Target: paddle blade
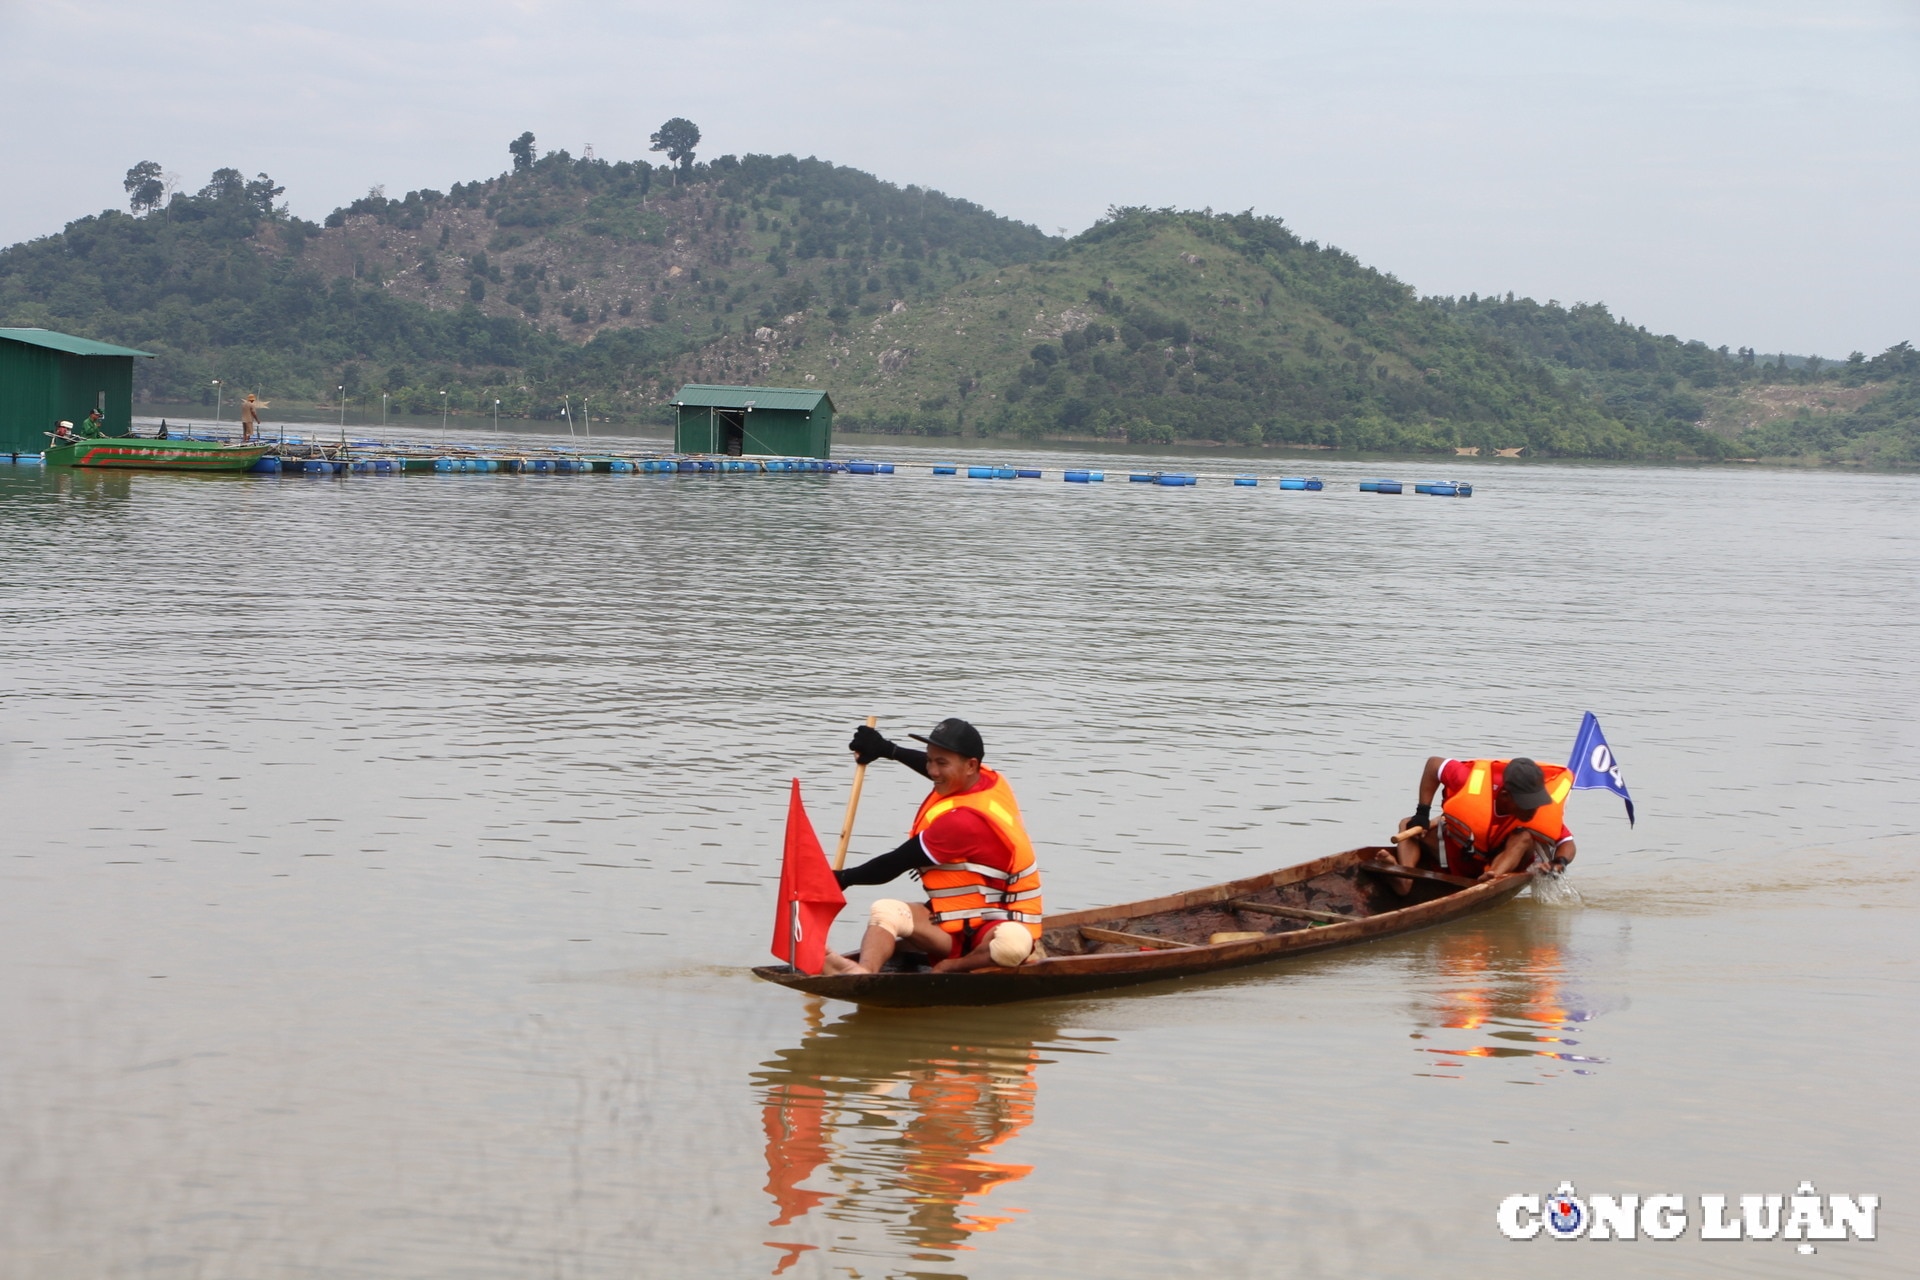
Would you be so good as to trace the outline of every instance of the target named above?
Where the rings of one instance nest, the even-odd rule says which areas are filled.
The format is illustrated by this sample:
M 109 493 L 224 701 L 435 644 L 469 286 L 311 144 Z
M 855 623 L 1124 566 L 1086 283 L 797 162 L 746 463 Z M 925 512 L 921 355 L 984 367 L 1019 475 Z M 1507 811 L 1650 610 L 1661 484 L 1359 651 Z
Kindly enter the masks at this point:
M 802 803 L 798 779 L 793 780 L 786 828 L 782 871 L 771 951 L 776 958 L 807 974 L 818 974 L 823 967 L 828 931 L 846 901 Z

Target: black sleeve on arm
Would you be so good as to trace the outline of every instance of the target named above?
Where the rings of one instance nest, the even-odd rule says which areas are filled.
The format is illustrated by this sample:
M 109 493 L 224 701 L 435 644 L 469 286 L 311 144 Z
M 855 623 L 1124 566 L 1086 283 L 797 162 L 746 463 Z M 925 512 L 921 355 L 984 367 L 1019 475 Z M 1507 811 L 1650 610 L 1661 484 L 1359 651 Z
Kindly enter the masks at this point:
M 912 870 L 933 865 L 933 861 L 923 850 L 919 839 L 916 835 L 889 852 L 879 855 L 856 867 L 848 868 L 834 873 L 841 888 L 857 885 L 871 885 L 887 883 Z
M 925 777 L 930 777 L 926 768 L 927 753 L 921 750 L 899 747 L 895 747 L 893 759 Z

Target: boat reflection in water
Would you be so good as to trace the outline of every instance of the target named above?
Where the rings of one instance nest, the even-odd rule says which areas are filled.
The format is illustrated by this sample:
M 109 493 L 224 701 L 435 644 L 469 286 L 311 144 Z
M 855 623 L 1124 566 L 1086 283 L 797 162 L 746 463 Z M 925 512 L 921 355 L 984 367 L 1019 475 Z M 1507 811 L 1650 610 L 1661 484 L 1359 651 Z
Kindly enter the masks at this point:
M 1463 924 L 1425 936 L 1417 950 L 1414 972 L 1420 974 L 1415 1019 L 1422 1028 L 1413 1039 L 1439 1041 L 1439 1045 L 1420 1045 L 1432 1069 L 1418 1074 L 1457 1079 L 1473 1060 L 1528 1060 L 1530 1084 L 1569 1074 L 1588 1075 L 1606 1060 L 1577 1051 L 1599 1011 L 1593 994 L 1576 992 L 1578 956 L 1571 943 L 1573 913 L 1523 904 L 1521 909 L 1482 924 Z
M 809 999 L 808 1030 L 798 1046 L 781 1052 L 752 1077 L 763 1106 L 769 1193 L 777 1209 L 770 1226 L 791 1229 L 813 1216 L 810 1230 L 788 1232 L 767 1244 L 784 1252 L 772 1269 L 776 1276 L 816 1247 L 869 1257 L 904 1254 L 918 1263 L 951 1261 L 977 1234 L 994 1231 L 1023 1212 L 1008 1192 L 1033 1166 L 1006 1159 L 1006 1146 L 1033 1120 L 1041 1053 L 1087 1051 L 1061 1045 L 1057 1029 L 1028 1011 L 943 1009 L 916 1013 L 860 1009 L 825 1024 L 820 1000 Z M 885 1240 L 863 1238 L 862 1225 L 879 1226 Z

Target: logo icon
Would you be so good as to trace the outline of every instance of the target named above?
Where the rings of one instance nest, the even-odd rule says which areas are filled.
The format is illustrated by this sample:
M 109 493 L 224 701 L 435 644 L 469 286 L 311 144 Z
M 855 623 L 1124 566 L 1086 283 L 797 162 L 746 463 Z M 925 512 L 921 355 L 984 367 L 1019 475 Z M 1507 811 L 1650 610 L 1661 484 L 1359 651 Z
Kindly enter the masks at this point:
M 1555 1192 L 1545 1199 L 1545 1226 L 1548 1234 L 1557 1239 L 1574 1239 L 1583 1234 L 1589 1221 L 1586 1204 L 1577 1197 L 1572 1183 L 1563 1181 Z

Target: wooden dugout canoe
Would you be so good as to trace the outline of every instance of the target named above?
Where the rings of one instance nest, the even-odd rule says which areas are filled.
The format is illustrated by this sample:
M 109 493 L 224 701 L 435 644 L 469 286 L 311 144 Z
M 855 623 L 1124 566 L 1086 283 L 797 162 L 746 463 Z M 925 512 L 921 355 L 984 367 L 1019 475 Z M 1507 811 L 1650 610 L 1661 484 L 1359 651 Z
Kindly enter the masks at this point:
M 227 472 L 246 471 L 274 446 L 264 443 L 241 445 L 183 439 L 163 440 L 133 437 L 94 437 L 77 439 L 71 443 L 50 443 L 44 455 L 46 465 L 94 468 L 126 468 L 197 472 Z
M 1382 939 L 1477 914 L 1509 901 L 1533 880 L 1529 871 L 1481 884 L 1424 870 L 1403 898 L 1374 869 L 1392 857 L 1388 848 L 1369 846 L 1228 883 L 1137 902 L 1048 916 L 1042 938 L 1047 957 L 1013 969 L 992 969 L 956 974 L 931 974 L 918 954 L 901 951 L 882 973 L 836 976 L 803 974 L 783 964 L 754 968 L 757 977 L 806 993 L 880 1007 L 983 1005 L 1080 994 L 1142 983 L 1193 976 Z M 1213 942 L 1215 934 L 1256 933 L 1257 937 Z

